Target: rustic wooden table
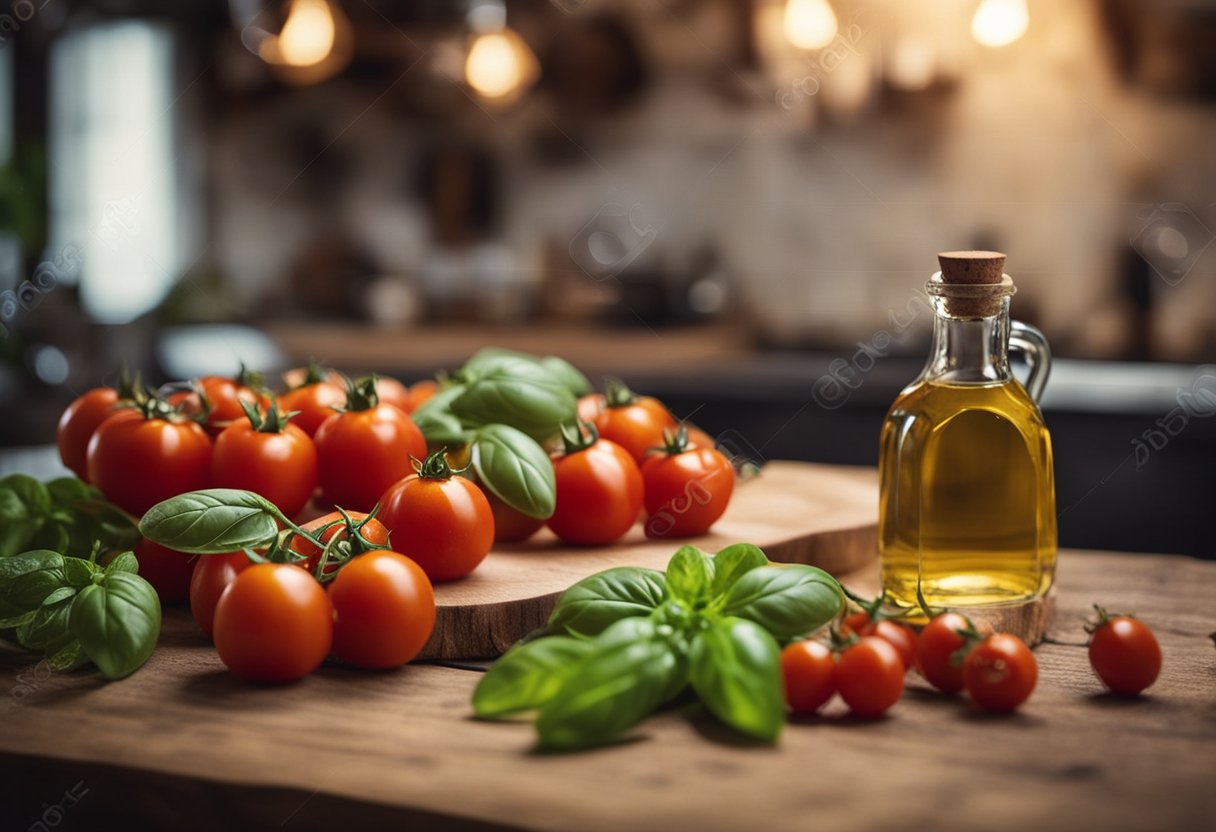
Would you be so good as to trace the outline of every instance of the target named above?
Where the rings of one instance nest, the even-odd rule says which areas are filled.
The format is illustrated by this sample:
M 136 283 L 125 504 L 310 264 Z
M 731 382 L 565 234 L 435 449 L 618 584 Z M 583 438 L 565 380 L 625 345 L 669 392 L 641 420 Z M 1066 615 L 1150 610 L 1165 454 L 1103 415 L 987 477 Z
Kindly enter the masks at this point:
M 711 829 L 1153 829 L 1204 829 L 1216 810 L 1216 652 L 1207 634 L 1216 628 L 1216 564 L 1178 557 L 1069 552 L 1061 556 L 1057 613 L 1048 640 L 1036 650 L 1041 669 L 1040 686 L 1022 711 L 1010 716 L 983 716 L 961 700 L 933 694 L 913 675 L 908 693 L 886 718 L 873 723 L 850 719 L 835 702 L 822 717 L 792 722 L 775 749 L 740 741 L 695 706 L 659 714 L 614 747 L 573 755 L 537 754 L 530 725 L 481 723 L 470 719 L 469 696 L 480 675 L 474 668 L 417 664 L 395 672 L 370 675 L 330 666 L 296 685 L 280 688 L 248 687 L 227 673 L 181 609 L 169 614 L 160 647 L 146 667 L 125 681 L 106 684 L 90 673 L 48 674 L 25 654 L 0 652 L 0 829 L 52 828 L 293 829 Z M 1155 627 L 1165 654 L 1163 673 L 1150 695 L 1133 701 L 1107 696 L 1088 668 L 1082 624 L 1092 601 L 1136 613 Z M 867 590 L 876 578 L 872 570 L 847 577 L 846 583 Z

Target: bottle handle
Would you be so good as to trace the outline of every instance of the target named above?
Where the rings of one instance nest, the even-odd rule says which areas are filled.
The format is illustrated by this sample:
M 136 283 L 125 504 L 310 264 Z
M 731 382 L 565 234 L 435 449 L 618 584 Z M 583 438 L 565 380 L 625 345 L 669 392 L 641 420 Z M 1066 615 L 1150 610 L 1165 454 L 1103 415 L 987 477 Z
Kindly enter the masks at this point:
M 1050 372 L 1052 358 L 1050 348 L 1044 334 L 1034 327 L 1013 319 L 1010 323 L 1009 345 L 1011 350 L 1019 350 L 1025 354 L 1029 365 L 1029 374 L 1025 387 L 1037 404 L 1040 400 Z

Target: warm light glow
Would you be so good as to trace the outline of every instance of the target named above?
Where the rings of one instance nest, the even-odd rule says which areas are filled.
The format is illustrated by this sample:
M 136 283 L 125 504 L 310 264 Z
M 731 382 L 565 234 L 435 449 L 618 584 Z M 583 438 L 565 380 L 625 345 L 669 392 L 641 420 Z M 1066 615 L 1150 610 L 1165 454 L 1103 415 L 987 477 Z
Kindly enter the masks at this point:
M 926 38 L 910 36 L 897 42 L 889 57 L 887 69 L 887 77 L 892 86 L 900 89 L 912 91 L 922 90 L 930 86 L 934 80 L 937 72 L 937 56 L 934 44 Z
M 822 48 L 832 42 L 837 33 L 838 24 L 836 16 L 827 0 L 787 0 L 784 16 L 784 32 L 787 39 L 796 47 L 809 50 Z
M 983 0 L 972 19 L 971 32 L 976 41 L 985 46 L 1000 47 L 1013 43 L 1025 33 L 1028 27 L 1029 17 L 1026 0 Z
M 523 40 L 511 28 L 479 35 L 472 43 L 465 62 L 465 75 L 467 83 L 480 95 L 490 99 L 505 98 L 530 83 L 535 75 L 535 58 Z
M 265 39 L 261 48 L 261 55 L 265 60 L 297 67 L 306 67 L 318 64 L 325 60 L 333 50 L 336 36 L 335 16 L 328 0 L 291 0 L 286 20 L 278 36 Z

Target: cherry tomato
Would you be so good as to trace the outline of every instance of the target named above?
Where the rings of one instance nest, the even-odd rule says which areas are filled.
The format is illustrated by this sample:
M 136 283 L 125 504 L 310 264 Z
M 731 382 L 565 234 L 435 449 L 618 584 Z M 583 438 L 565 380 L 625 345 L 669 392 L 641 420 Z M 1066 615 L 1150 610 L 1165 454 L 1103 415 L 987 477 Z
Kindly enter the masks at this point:
M 1022 640 L 1011 634 L 998 633 L 987 637 L 971 649 L 963 664 L 963 674 L 966 690 L 976 704 L 988 711 L 999 712 L 1011 712 L 1028 698 L 1036 685 L 1038 674 L 1037 663 L 1032 653 Z
M 957 613 L 944 613 L 932 619 L 922 630 L 917 641 L 916 658 L 917 668 L 929 683 L 944 693 L 956 693 L 964 688 L 962 663 L 954 663 L 951 658 L 966 645 L 966 638 L 958 633 L 970 628 L 969 620 Z
M 344 566 L 331 584 L 328 591 L 334 612 L 334 653 L 344 661 L 359 668 L 378 669 L 397 667 L 410 661 L 420 652 L 433 631 L 436 614 L 432 585 L 423 570 L 411 559 L 390 550 L 378 550 L 359 555 Z
M 393 378 L 385 376 L 376 376 L 376 392 L 381 403 L 396 407 L 404 413 L 412 413 L 411 398 L 409 389 L 399 381 Z
M 336 413 L 338 408 L 344 405 L 346 397 L 342 388 L 326 381 L 323 381 L 292 389 L 277 399 L 281 408 L 285 412 L 297 411 L 291 422 L 312 438 L 323 422 Z
M 906 669 L 911 669 L 915 664 L 917 648 L 917 635 L 911 628 L 890 619 L 881 619 L 874 623 L 867 612 L 862 611 L 853 613 L 846 617 L 842 628 L 852 632 L 859 636 L 876 636 L 890 642 L 896 649 Z
M 407 412 L 412 413 L 422 404 L 438 392 L 439 388 L 438 382 L 434 380 L 424 379 L 412 385 L 408 388 L 408 407 Z
M 90 440 L 87 453 L 89 479 L 114 503 L 129 513 L 140 516 L 158 502 L 185 492 L 207 488 L 210 478 L 211 440 L 198 424 L 175 415 L 155 415 L 148 418 L 135 409 L 124 409 L 118 411 L 98 427 Z
M 842 698 L 854 714 L 864 717 L 876 717 L 882 714 L 898 701 L 903 692 L 905 668 L 897 650 L 886 640 L 873 636 L 864 636 L 842 653 L 837 663 L 835 677 L 838 690 Z
M 386 547 L 388 543 L 388 529 L 376 518 L 367 519 L 367 513 L 349 510 L 347 514 L 357 527 L 358 532 L 366 543 L 359 541 L 352 541 L 352 552 L 356 554 L 370 546 Z M 326 543 L 340 534 L 343 539 L 350 540 L 350 532 L 341 514 L 335 511 L 301 525 L 304 531 L 315 533 L 320 532 L 320 540 Z M 307 557 L 307 561 L 300 564 L 309 573 L 315 575 L 323 551 L 306 539 L 295 535 L 290 545 L 291 550 Z M 325 574 L 330 574 L 337 570 L 338 563 L 331 563 L 326 567 Z
M 815 712 L 827 702 L 836 691 L 835 671 L 836 660 L 831 650 L 821 643 L 813 640 L 805 640 L 792 643 L 784 648 L 781 654 L 781 665 L 786 704 L 794 714 L 807 714 Z
M 648 518 L 645 524 L 645 534 L 651 538 L 676 538 L 704 534 L 725 512 L 733 491 L 735 478 L 734 469 L 724 456 L 712 448 L 690 448 L 686 429 L 681 429 L 661 453 L 653 454 L 643 462 L 641 469 L 644 483 L 644 503 Z
M 284 683 L 302 678 L 317 668 L 331 649 L 333 633 L 333 610 L 326 592 L 314 578 L 298 566 L 279 563 L 253 564 L 239 573 L 219 598 L 215 611 L 213 637 L 221 661 L 235 674 L 245 680 L 267 683 Z
M 687 425 L 689 446 L 696 448 L 705 448 L 716 449 L 716 440 L 703 430 L 691 425 Z
M 381 497 L 378 517 L 389 530 L 396 550 L 417 562 L 432 581 L 445 581 L 465 577 L 482 562 L 493 544 L 495 531 L 492 510 L 481 489 L 465 478 L 452 475 L 443 453 L 439 452 L 427 458 L 418 472 L 395 483 Z
M 88 482 L 87 461 L 87 446 L 95 430 L 114 413 L 114 406 L 120 398 L 116 389 L 105 387 L 99 387 L 88 391 L 77 398 L 65 409 L 59 421 L 57 429 L 57 444 L 62 463 L 84 481 Z
M 525 541 L 535 534 L 545 523 L 545 519 L 531 517 L 511 507 L 487 489 L 482 488 L 483 492 L 490 506 L 494 523 L 494 541 L 504 543 L 515 543 Z
M 282 374 L 283 381 L 287 388 L 291 390 L 319 382 L 325 382 L 336 387 L 340 390 L 344 389 L 346 382 L 345 377 L 337 371 L 323 367 L 315 362 L 310 362 L 307 366 L 291 368 Z
M 1090 662 L 1096 674 L 1112 692 L 1124 695 L 1136 695 L 1153 684 L 1161 669 L 1162 657 L 1159 645 L 1151 629 L 1135 618 L 1123 615 L 1109 615 L 1099 607 L 1099 620 L 1092 633 L 1088 648 Z
M 577 415 L 578 421 L 583 422 L 595 423 L 606 407 L 605 396 L 600 393 L 590 393 L 579 398 L 577 404 Z
M 317 453 L 312 441 L 304 431 L 289 422 L 284 422 L 276 405 L 272 404 L 268 413 L 255 424 L 246 415 L 226 428 L 216 437 L 211 463 L 211 475 L 214 486 L 252 491 L 266 498 L 288 517 L 296 516 L 311 498 L 317 483 Z
M 189 585 L 189 597 L 192 616 L 202 631 L 210 637 L 213 631 L 216 606 L 220 597 L 229 584 L 233 582 L 238 574 L 250 566 L 251 562 L 245 552 L 232 552 L 232 553 L 198 556 L 194 566 Z
M 152 585 L 164 605 L 186 603 L 189 599 L 191 578 L 197 561 L 201 556 L 184 553 L 169 549 L 148 539 L 142 539 L 133 550 L 139 564 L 138 574 Z
M 638 467 L 628 452 L 613 442 L 595 437 L 594 428 L 585 447 L 573 446 L 555 459 L 556 491 L 556 509 L 547 522 L 551 530 L 563 541 L 578 545 L 604 545 L 619 539 L 633 526 L 641 512 L 643 499 L 643 480 Z
M 426 442 L 421 431 L 403 411 L 391 405 L 380 403 L 369 378 L 360 381 L 347 392 L 347 411 L 332 416 L 321 425 L 314 438 L 318 459 L 318 476 L 323 496 L 327 501 L 347 509 L 369 511 L 389 486 L 413 472 L 412 459 L 423 460 L 426 455 Z
M 262 406 L 266 403 L 266 397 L 259 391 L 260 383 L 259 375 L 243 371 L 236 379 L 219 376 L 205 376 L 196 380 L 195 386 L 203 391 L 210 408 L 204 423 L 210 432 L 217 433 L 233 422 L 246 417 L 241 402 Z M 182 410 L 187 416 L 198 416 L 202 411 L 202 404 L 196 391 L 179 391 L 169 396 L 168 401 Z
M 614 442 L 624 448 L 634 459 L 639 466 L 643 464 L 650 450 L 661 447 L 665 444 L 664 431 L 676 431 L 678 423 L 658 400 L 648 397 L 638 397 L 622 385 L 610 385 L 606 398 L 606 406 L 596 419 L 594 423 L 602 438 Z

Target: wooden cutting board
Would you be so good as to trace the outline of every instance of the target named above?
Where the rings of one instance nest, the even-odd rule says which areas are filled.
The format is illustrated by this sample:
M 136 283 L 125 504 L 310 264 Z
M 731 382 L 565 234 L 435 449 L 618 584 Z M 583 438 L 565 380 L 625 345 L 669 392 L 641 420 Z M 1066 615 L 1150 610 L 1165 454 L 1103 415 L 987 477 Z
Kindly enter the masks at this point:
M 878 483 L 875 470 L 784 461 L 768 462 L 759 476 L 738 486 L 726 514 L 706 536 L 681 541 L 647 540 L 640 524 L 613 547 L 579 548 L 562 545 L 546 528 L 524 544 L 497 546 L 474 573 L 463 580 L 436 585 L 437 619 L 435 633 L 421 655 L 430 659 L 495 658 L 521 637 L 543 625 L 562 591 L 582 578 L 613 566 L 636 566 L 664 569 L 673 552 L 684 543 L 692 543 L 712 553 L 734 542 L 750 542 L 762 547 L 771 560 L 816 565 L 837 576 L 862 568 L 877 556 Z

